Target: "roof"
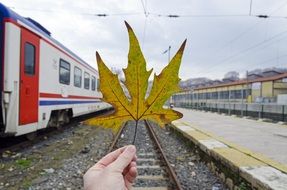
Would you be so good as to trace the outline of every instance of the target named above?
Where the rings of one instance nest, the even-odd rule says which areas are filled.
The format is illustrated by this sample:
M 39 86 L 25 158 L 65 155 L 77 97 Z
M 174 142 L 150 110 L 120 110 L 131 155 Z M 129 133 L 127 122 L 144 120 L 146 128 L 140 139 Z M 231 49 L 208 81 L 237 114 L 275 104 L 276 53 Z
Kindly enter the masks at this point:
M 254 79 L 248 79 L 250 80 L 246 79 L 240 80 L 233 82 L 222 84 L 208 86 L 196 88 L 193 90 L 200 90 L 213 88 L 224 87 L 232 86 L 236 85 L 240 85 L 248 83 L 262 82 L 278 80 L 279 79 L 286 78 L 287 76 L 287 72 L 285 73 L 276 75 L 267 77 L 262 77 Z
M 47 32 L 48 30 L 35 21 L 31 21 L 32 19 L 30 18 L 28 19 L 21 16 L 12 10 L 6 7 L 4 4 L 0 3 L 0 18 L 9 18 L 17 22 L 18 20 L 32 28 L 38 32 L 42 35 L 50 40 L 73 57 L 93 71 L 97 72 L 95 68 L 94 68 L 83 60 L 78 56 L 74 53 L 59 42 L 53 38 L 48 34 L 50 32 Z

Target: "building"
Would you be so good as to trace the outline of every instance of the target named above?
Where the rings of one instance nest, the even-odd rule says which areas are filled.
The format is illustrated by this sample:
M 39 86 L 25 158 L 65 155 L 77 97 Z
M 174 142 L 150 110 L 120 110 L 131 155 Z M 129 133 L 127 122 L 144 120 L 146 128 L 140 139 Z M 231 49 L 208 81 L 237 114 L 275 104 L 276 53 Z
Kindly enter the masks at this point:
M 243 103 L 277 103 L 277 99 L 278 95 L 282 96 L 282 94 L 287 94 L 287 73 L 277 74 L 272 73 L 272 75 L 254 77 L 250 77 L 241 80 L 219 84 L 212 85 L 199 87 L 192 90 L 180 93 L 174 96 L 174 102 L 176 98 L 183 98 L 184 95 L 185 103 L 212 103 L 216 102 Z

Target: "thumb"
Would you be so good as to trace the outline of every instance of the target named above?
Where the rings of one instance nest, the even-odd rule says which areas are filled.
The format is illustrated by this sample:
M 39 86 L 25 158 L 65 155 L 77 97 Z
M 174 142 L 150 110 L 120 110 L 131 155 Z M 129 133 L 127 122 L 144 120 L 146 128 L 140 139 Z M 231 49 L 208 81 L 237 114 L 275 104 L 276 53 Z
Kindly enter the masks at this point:
M 117 171 L 123 172 L 124 169 L 130 164 L 134 157 L 136 152 L 136 149 L 134 145 L 130 145 L 125 148 L 125 149 L 119 156 L 111 165 L 110 163 L 110 167 Z

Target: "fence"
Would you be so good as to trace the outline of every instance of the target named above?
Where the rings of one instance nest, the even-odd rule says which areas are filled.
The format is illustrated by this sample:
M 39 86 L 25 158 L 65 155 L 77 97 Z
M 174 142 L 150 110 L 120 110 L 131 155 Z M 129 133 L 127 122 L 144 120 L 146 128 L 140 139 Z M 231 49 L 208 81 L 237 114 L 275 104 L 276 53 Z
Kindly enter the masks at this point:
M 287 105 L 269 104 L 265 104 L 251 103 L 253 104 L 245 103 L 203 103 L 205 102 L 196 103 L 174 102 L 175 107 L 181 107 L 199 110 L 203 110 L 208 111 L 228 114 L 229 115 L 248 116 L 260 119 L 262 118 L 270 119 L 276 121 L 280 121 L 287 122 Z

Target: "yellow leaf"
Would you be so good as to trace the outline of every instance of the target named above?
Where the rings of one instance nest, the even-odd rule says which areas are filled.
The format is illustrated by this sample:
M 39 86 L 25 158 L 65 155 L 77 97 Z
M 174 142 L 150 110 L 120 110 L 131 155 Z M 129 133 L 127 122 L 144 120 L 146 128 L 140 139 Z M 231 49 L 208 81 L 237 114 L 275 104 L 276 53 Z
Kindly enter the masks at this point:
M 146 71 L 146 62 L 140 48 L 139 43 L 132 29 L 127 22 L 126 24 L 129 36 L 130 45 L 128 57 L 128 65 L 126 69 L 123 69 L 125 76 L 125 80 L 124 84 L 128 91 L 130 98 L 126 96 L 116 74 L 113 74 L 104 63 L 98 53 L 96 53 L 98 67 L 100 80 L 100 88 L 103 95 L 102 100 L 113 105 L 115 111 L 111 115 L 94 118 L 87 121 L 87 124 L 92 125 L 99 125 L 116 129 L 120 127 L 121 124 L 129 120 L 133 120 L 137 121 L 145 119 L 154 121 L 162 126 L 165 124 L 182 117 L 182 114 L 171 109 L 164 109 L 163 106 L 173 93 L 180 91 L 178 84 L 180 80 L 178 76 L 179 69 L 186 41 L 185 40 L 176 54 L 169 63 L 158 76 L 154 75 L 153 85 L 150 93 L 147 99 L 145 99 L 148 85 L 148 80 L 152 71 Z
M 137 39 L 131 27 L 126 23 L 125 23 L 127 27 L 129 35 L 130 44 L 128 58 L 128 65 L 126 69 L 123 69 L 126 78 L 125 85 L 127 88 L 131 97 L 131 110 L 130 110 L 135 118 L 139 118 L 143 113 L 146 109 L 144 102 L 145 97 L 148 85 L 148 80 L 152 71 L 151 69 L 149 72 L 146 69 L 146 63 L 144 57 L 142 53 Z

